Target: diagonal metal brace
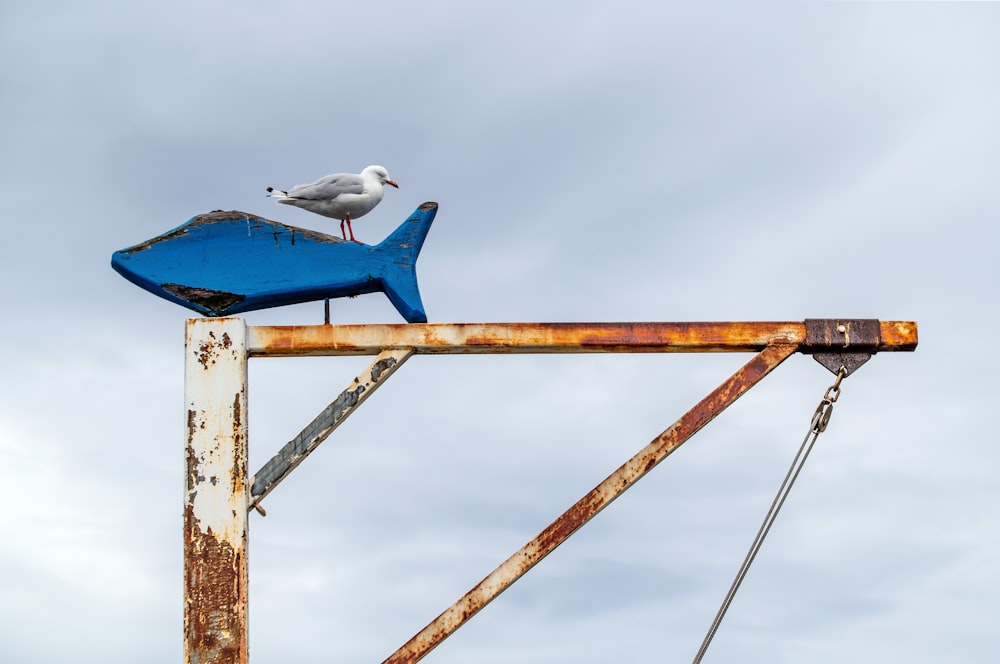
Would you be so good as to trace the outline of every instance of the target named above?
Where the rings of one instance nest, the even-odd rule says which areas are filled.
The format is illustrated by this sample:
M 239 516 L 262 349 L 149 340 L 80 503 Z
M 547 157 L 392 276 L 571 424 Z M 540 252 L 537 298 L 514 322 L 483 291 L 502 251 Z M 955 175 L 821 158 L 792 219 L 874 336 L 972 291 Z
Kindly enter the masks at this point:
M 360 374 L 318 415 L 294 438 L 290 441 L 255 474 L 251 481 L 249 508 L 263 512 L 258 506 L 261 500 L 267 495 L 313 451 L 366 399 L 414 353 L 412 348 L 382 350 L 365 372 Z
M 659 463 L 796 351 L 796 344 L 778 343 L 765 348 L 668 428 L 560 516 L 538 535 L 510 557 L 383 662 L 383 664 L 415 664 L 484 607 L 651 470 Z

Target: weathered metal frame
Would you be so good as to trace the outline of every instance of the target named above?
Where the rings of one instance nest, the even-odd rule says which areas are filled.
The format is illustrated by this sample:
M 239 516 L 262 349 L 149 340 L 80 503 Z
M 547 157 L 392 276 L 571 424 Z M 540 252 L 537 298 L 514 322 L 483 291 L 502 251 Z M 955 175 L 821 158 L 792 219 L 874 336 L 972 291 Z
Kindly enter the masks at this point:
M 753 358 L 394 653 L 384 664 L 418 661 L 755 384 L 795 352 L 815 354 L 828 369 L 840 362 L 855 369 L 874 352 L 915 350 L 918 332 L 915 322 L 832 319 L 799 322 L 671 323 L 513 323 L 299 326 L 246 326 L 242 319 L 190 319 L 187 328 L 185 396 L 187 403 L 187 477 L 185 511 L 185 662 L 247 663 L 247 513 L 282 480 L 412 354 L 655 352 L 756 352 Z M 377 355 L 376 360 L 251 479 L 247 472 L 246 378 L 248 358 L 322 355 Z

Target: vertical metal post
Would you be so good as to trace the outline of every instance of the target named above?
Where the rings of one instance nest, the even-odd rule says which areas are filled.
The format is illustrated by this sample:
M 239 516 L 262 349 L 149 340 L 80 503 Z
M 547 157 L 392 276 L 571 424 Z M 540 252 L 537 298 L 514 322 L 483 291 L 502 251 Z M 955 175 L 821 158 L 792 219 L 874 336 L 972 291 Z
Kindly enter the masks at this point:
M 186 664 L 246 664 L 248 660 L 248 571 L 247 548 L 248 537 L 247 406 L 247 336 L 245 322 L 240 318 L 212 319 L 187 320 L 185 354 L 186 454 L 186 475 L 184 517 L 184 655 Z

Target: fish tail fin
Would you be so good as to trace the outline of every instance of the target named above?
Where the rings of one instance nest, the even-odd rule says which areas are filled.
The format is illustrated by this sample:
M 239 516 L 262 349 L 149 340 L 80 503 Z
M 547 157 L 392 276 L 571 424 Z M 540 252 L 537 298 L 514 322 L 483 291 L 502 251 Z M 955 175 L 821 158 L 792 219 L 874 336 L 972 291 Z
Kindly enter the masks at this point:
M 437 203 L 429 202 L 422 205 L 388 237 L 372 249 L 385 256 L 385 266 L 380 276 L 386 295 L 402 316 L 410 323 L 422 323 L 427 321 L 418 287 L 415 268 L 416 261 L 437 211 Z

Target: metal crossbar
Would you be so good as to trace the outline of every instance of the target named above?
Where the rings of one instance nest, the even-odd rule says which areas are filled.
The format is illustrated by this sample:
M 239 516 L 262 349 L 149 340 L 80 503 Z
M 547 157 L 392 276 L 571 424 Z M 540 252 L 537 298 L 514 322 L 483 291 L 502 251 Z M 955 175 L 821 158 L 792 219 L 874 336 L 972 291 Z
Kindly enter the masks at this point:
M 249 354 L 254 357 L 298 356 L 375 355 L 387 348 L 408 348 L 419 354 L 593 353 L 714 352 L 758 352 L 775 343 L 795 344 L 800 352 L 815 353 L 844 350 L 862 344 L 862 339 L 851 339 L 851 326 L 845 325 L 841 338 L 817 339 L 808 337 L 807 322 L 650 322 L 612 323 L 467 323 L 372 325 L 261 326 L 248 328 Z M 863 344 L 874 352 L 913 351 L 917 342 L 917 323 L 874 321 L 878 342 Z

